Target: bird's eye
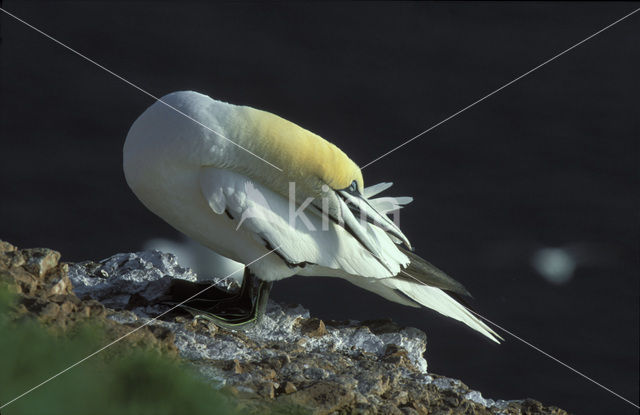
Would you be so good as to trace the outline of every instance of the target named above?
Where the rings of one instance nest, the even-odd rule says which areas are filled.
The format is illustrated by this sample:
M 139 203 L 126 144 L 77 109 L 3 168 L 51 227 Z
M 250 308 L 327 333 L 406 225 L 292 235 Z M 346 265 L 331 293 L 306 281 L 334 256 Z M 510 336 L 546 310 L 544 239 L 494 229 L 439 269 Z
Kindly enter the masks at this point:
M 355 193 L 357 190 L 357 183 L 355 179 L 350 185 L 349 187 L 349 191 Z

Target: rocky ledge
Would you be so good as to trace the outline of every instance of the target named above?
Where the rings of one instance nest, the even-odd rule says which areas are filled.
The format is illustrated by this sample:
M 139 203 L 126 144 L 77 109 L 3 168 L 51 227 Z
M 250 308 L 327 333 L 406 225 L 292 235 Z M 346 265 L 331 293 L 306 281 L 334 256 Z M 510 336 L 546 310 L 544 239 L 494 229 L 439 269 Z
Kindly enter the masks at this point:
M 270 301 L 265 318 L 258 324 L 243 331 L 230 331 L 200 320 L 195 321 L 179 309 L 172 310 L 161 301 L 178 280 L 183 284 L 197 284 L 196 276 L 191 270 L 180 266 L 173 255 L 152 251 L 115 255 L 99 262 L 59 263 L 60 254 L 54 250 L 40 248 L 20 250 L 8 243 L 0 241 L 0 280 L 21 299 L 15 309 L 15 316 L 32 316 L 45 324 L 63 329 L 87 318 L 100 319 L 115 338 L 127 335 L 121 341 L 157 348 L 194 366 L 213 387 L 229 391 L 238 406 L 250 413 L 263 413 L 274 407 L 299 408 L 302 413 L 325 414 L 341 413 L 388 414 L 567 414 L 562 410 L 530 399 L 506 401 L 483 398 L 480 392 L 471 390 L 460 381 L 428 373 L 425 359 L 426 335 L 418 329 L 401 327 L 389 320 L 367 321 L 324 321 L 311 317 L 309 311 L 298 305 L 290 307 Z M 233 281 L 218 281 L 216 287 L 232 291 L 238 288 Z

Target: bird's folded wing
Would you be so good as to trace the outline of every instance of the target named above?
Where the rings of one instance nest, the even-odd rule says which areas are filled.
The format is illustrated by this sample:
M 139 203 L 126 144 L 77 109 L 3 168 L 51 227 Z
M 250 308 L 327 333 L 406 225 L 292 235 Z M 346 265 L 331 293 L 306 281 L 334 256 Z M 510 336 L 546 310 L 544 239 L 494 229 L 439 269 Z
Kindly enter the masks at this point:
M 407 250 L 400 248 L 411 261 L 407 268 L 397 275 L 396 278 L 414 282 L 438 288 L 457 295 L 471 297 L 471 295 L 464 286 L 430 263 L 417 255 Z
M 340 225 L 328 220 L 324 220 L 310 209 L 299 211 L 298 206 L 290 205 L 286 198 L 244 175 L 229 170 L 206 167 L 200 171 L 200 185 L 202 193 L 213 212 L 220 214 L 226 212 L 233 218 L 237 232 L 246 232 L 256 241 L 271 249 L 277 247 L 277 253 L 288 265 L 315 264 L 325 267 L 342 270 L 350 274 L 373 278 L 387 278 L 397 274 L 402 266 L 408 264 L 408 260 L 384 231 L 372 225 L 364 224 L 366 233 L 376 245 L 376 251 L 384 253 L 386 264 L 381 264 L 373 254 Z

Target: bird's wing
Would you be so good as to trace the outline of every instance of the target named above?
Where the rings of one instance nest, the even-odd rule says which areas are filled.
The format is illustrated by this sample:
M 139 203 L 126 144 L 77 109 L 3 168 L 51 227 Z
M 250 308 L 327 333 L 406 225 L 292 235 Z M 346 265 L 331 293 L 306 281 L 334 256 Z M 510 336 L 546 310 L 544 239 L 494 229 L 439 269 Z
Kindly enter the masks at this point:
M 412 252 L 400 248 L 409 258 L 411 262 L 403 271 L 396 276 L 396 278 L 408 281 L 424 284 L 441 289 L 455 295 L 466 296 L 471 297 L 471 295 L 464 286 L 430 263 Z
M 493 340 L 498 342 L 499 336 L 447 293 L 468 294 L 464 287 L 430 264 L 413 254 L 398 247 L 386 231 L 370 223 L 357 221 L 351 225 L 356 227 L 360 236 L 356 237 L 345 227 L 328 220 L 323 224 L 322 217 L 311 212 L 290 222 L 290 209 L 297 210 L 297 206 L 290 207 L 287 199 L 279 194 L 241 174 L 228 170 L 207 167 L 200 170 L 200 191 L 215 214 L 229 214 L 237 223 L 237 232 L 246 232 L 259 243 L 270 249 L 277 248 L 276 253 L 287 265 L 304 275 L 314 275 L 318 272 L 304 267 L 308 264 L 318 265 L 326 270 L 337 270 L 336 276 L 340 276 L 361 287 L 374 292 L 392 301 L 416 307 L 423 306 L 460 321 Z M 375 256 L 384 255 L 384 264 Z M 375 204 L 375 199 L 370 199 L 369 204 Z M 364 236 L 368 240 L 363 243 Z
M 433 309 L 439 313 L 462 322 L 495 342 L 499 343 L 502 338 L 494 331 L 467 309 L 461 296 L 471 296 L 464 286 L 430 263 L 412 252 L 399 247 L 397 248 L 406 255 L 411 262 L 392 278 L 376 279 L 365 279 L 355 276 L 346 278 L 352 283 L 398 303 L 418 307 L 422 306 Z M 364 189 L 363 195 L 368 201 L 369 205 L 380 213 L 384 214 L 401 208 L 412 201 L 410 197 L 391 198 L 387 197 L 371 198 L 390 187 L 392 183 L 382 183 Z M 398 245 L 402 242 L 399 238 L 389 235 Z
M 388 278 L 399 273 L 402 266 L 406 266 L 409 262 L 408 258 L 397 248 L 393 240 L 380 228 L 368 223 L 346 223 L 340 224 L 313 213 L 313 209 L 299 211 L 299 206 L 290 206 L 288 199 L 248 177 L 230 170 L 207 167 L 203 167 L 200 173 L 200 185 L 201 191 L 212 211 L 218 214 L 227 213 L 238 222 L 238 232 L 247 232 L 257 241 L 272 249 L 278 246 L 276 253 L 291 267 L 313 264 L 332 269 L 341 270 L 349 274 L 372 278 Z M 357 233 L 357 237 L 353 235 L 355 226 Z

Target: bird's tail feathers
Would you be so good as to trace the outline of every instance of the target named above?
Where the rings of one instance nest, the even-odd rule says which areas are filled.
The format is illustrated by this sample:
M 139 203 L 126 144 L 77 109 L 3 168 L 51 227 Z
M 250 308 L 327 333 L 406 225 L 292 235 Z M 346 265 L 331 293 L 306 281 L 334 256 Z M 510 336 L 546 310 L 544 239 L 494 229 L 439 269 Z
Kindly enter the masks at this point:
M 469 311 L 466 307 L 440 288 L 430 286 L 423 283 L 409 280 L 394 278 L 388 278 L 379 281 L 384 285 L 395 292 L 401 292 L 415 302 L 425 307 L 430 308 L 446 316 L 457 320 L 463 323 L 497 343 L 504 339 Z

